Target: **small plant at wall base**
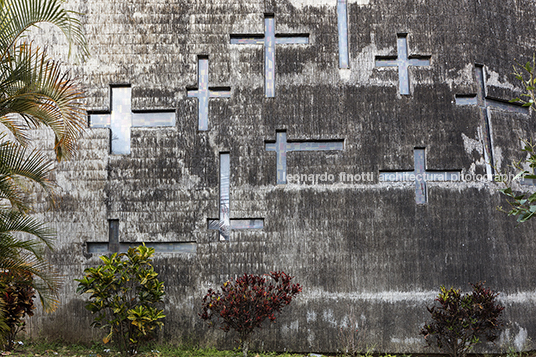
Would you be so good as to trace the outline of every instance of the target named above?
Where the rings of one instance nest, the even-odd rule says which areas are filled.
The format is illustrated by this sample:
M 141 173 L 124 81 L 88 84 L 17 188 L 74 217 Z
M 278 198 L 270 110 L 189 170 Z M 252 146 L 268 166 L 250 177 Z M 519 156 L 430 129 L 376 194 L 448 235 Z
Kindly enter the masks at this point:
M 164 291 L 164 284 L 157 279 L 157 274 L 151 264 L 151 259 L 155 249 L 143 245 L 135 248 L 129 248 L 127 253 L 114 253 L 109 257 L 103 256 L 99 258 L 105 263 L 97 267 L 84 269 L 85 277 L 75 280 L 79 282 L 77 292 L 91 294 L 86 308 L 93 313 L 97 314 L 92 325 L 110 330 L 108 334 L 103 340 L 104 344 L 113 340 L 124 354 L 133 355 L 137 353 L 141 343 L 154 339 L 157 329 L 163 327 L 163 322 L 159 320 L 165 317 L 163 310 L 156 307 L 163 301 Z
M 4 349 L 9 351 L 13 349 L 14 345 L 14 341 L 17 334 L 25 329 L 25 321 L 23 320 L 26 316 L 31 317 L 35 308 L 34 304 L 34 300 L 36 296 L 36 292 L 33 286 L 33 276 L 28 272 L 16 273 L 11 272 L 7 273 L 0 273 L 0 278 L 2 309 L 5 321 L 8 329 L 5 338 L 4 345 Z
M 421 333 L 429 346 L 435 346 L 447 353 L 452 357 L 464 357 L 476 344 L 486 341 L 492 342 L 496 340 L 503 325 L 500 316 L 505 308 L 497 304 L 496 299 L 498 294 L 489 289 L 484 287 L 483 283 L 472 284 L 473 292 L 462 295 L 459 289 L 441 287 L 440 292 L 435 300 L 440 306 L 427 307 L 433 321 L 422 328 Z
M 347 315 L 343 320 L 341 326 L 339 327 L 338 340 L 339 347 L 338 350 L 342 356 L 350 356 L 354 357 L 363 355 L 364 356 L 372 355 L 372 351 L 367 348 L 363 353 L 359 345 L 359 340 L 363 331 L 364 323 L 359 328 L 359 318 L 355 312 L 355 308 L 353 304 L 348 304 L 348 311 Z
M 280 313 L 283 307 L 291 303 L 292 299 L 302 291 L 300 284 L 291 284 L 292 277 L 281 271 L 262 275 L 255 275 L 245 274 L 235 280 L 231 279 L 223 284 L 219 293 L 209 288 L 207 295 L 203 299 L 202 313 L 199 314 L 200 318 L 206 321 L 210 327 L 214 327 L 214 319 L 221 323 L 221 329 L 227 332 L 232 329 L 238 333 L 244 357 L 247 357 L 250 338 L 256 328 L 261 328 L 262 323 L 267 319 L 274 323 L 276 319 L 276 313 Z

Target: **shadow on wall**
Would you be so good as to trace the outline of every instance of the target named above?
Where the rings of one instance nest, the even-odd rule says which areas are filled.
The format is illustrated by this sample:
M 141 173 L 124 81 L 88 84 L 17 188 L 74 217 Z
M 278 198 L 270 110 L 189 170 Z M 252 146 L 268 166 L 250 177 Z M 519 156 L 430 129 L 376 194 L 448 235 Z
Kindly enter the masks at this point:
M 93 319 L 90 312 L 85 309 L 85 299 L 73 299 L 66 303 L 61 303 L 56 311 L 46 314 L 34 316 L 26 319 L 27 327 L 26 331 L 30 331 L 26 336 L 33 339 L 45 338 L 49 340 L 58 339 L 65 343 L 88 343 L 94 341 L 101 340 L 104 335 L 104 331 L 90 326 Z

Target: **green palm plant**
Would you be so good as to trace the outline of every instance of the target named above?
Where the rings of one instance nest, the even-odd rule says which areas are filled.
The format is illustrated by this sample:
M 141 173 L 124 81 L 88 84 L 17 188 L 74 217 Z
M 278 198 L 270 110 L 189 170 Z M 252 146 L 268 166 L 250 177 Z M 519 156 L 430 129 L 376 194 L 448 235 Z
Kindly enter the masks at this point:
M 0 134 L 0 274 L 0 291 L 3 297 L 4 289 L 12 277 L 23 276 L 33 277 L 29 280 L 32 288 L 36 290 L 45 311 L 51 311 L 55 309 L 57 302 L 56 296 L 60 283 L 60 277 L 50 266 L 44 258 L 45 247 L 50 247 L 54 234 L 46 225 L 28 214 L 31 208 L 29 204 L 28 195 L 36 184 L 46 192 L 52 192 L 52 183 L 48 180 L 48 176 L 53 167 L 52 162 L 41 152 L 35 149 L 30 151 L 17 142 L 6 140 L 6 134 Z M 14 334 L 4 320 L 10 314 L 3 309 L 4 303 L 0 297 L 0 340 Z M 5 341 L 5 347 L 12 346 L 12 341 Z
M 43 49 L 28 40 L 25 36 L 28 30 L 40 23 L 46 22 L 57 26 L 66 37 L 70 45 L 75 45 L 80 51 L 80 55 L 83 59 L 87 54 L 87 49 L 79 20 L 74 17 L 75 13 L 62 8 L 62 0 L 0 0 L 0 121 L 15 137 L 20 143 L 25 144 L 28 139 L 26 129 L 44 125 L 52 129 L 55 137 L 55 150 L 58 161 L 68 157 L 75 151 L 75 143 L 85 127 L 86 116 L 81 103 L 82 93 L 76 89 L 72 78 L 67 74 L 62 72 L 60 62 L 52 60 Z
M 44 247 L 52 247 L 51 242 L 55 234 L 42 222 L 28 215 L 30 208 L 28 201 L 28 194 L 31 188 L 37 184 L 46 192 L 51 192 L 52 184 L 47 177 L 53 168 L 52 162 L 42 153 L 35 149 L 28 153 L 28 149 L 17 143 L 5 139 L 5 135 L 0 135 L 0 270 L 24 273 L 30 273 L 38 278 L 34 283 L 45 309 L 50 310 L 54 308 L 56 301 L 53 297 L 59 285 L 59 278 L 44 259 Z M 28 235 L 38 239 L 26 239 Z
M 61 63 L 50 58 L 44 49 L 28 39 L 28 30 L 42 23 L 52 24 L 64 34 L 71 48 L 77 48 L 82 59 L 87 56 L 87 49 L 81 25 L 74 12 L 63 9 L 63 0 L 0 0 L 0 123 L 6 128 L 0 136 L 0 273 L 29 274 L 37 278 L 32 282 L 46 310 L 53 310 L 57 302 L 56 296 L 59 286 L 59 275 L 54 272 L 44 258 L 45 248 L 52 248 L 53 231 L 42 222 L 30 216 L 31 210 L 31 192 L 37 186 L 46 192 L 48 197 L 53 198 L 53 184 L 49 179 L 49 174 L 54 166 L 44 153 L 36 149 L 28 149 L 29 140 L 29 130 L 43 126 L 51 128 L 55 139 L 54 148 L 57 161 L 70 158 L 75 151 L 77 139 L 81 136 L 86 125 L 86 116 L 82 106 L 83 96 L 68 73 L 62 72 Z M 0 315 L 0 335 L 3 333 Z

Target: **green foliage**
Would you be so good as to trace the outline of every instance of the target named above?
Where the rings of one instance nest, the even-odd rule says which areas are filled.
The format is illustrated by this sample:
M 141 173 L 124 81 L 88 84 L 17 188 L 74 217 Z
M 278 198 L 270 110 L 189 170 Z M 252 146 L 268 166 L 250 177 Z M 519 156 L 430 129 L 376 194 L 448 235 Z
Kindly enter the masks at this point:
M 510 210 L 506 212 L 510 215 L 517 216 L 517 221 L 521 223 L 531 219 L 536 213 L 536 193 L 515 193 L 511 186 L 511 182 L 505 182 L 505 188 L 500 190 L 508 199 L 508 203 L 510 206 Z M 524 65 L 516 62 L 514 66 L 514 74 L 517 79 L 523 83 L 524 91 L 520 97 L 514 98 L 509 102 L 516 102 L 532 109 L 536 109 L 535 105 L 536 95 L 536 57 L 533 58 L 532 62 L 528 62 Z M 529 141 L 525 141 L 522 151 L 527 154 L 527 158 L 514 164 L 514 168 L 519 172 L 512 181 L 522 178 L 529 179 L 536 179 L 536 160 L 535 145 Z M 526 170 L 524 167 L 528 166 L 530 171 Z
M 506 183 L 506 188 L 498 190 L 510 199 L 508 201 L 511 210 L 507 211 L 508 215 L 517 216 L 517 221 L 521 223 L 531 219 L 536 213 L 536 193 L 515 193 L 510 184 L 511 183 Z M 535 145 L 530 142 L 525 142 L 525 147 L 521 150 L 528 154 L 528 158 L 521 162 L 517 163 L 513 166 L 518 169 L 519 172 L 514 179 L 514 181 L 520 178 L 531 179 L 536 179 L 534 172 L 536 168 L 536 160 Z M 526 163 L 530 167 L 532 172 L 522 169 L 522 163 Z
M 436 346 L 453 357 L 464 357 L 474 346 L 482 341 L 494 341 L 498 337 L 498 333 L 503 325 L 499 318 L 505 308 L 495 303 L 498 294 L 478 283 L 473 285 L 473 291 L 469 294 L 462 295 L 459 289 L 451 288 L 447 290 L 444 286 L 441 286 L 439 295 L 435 300 L 440 306 L 427 307 L 433 321 L 422 328 L 421 333 L 429 346 Z
M 5 350 L 12 350 L 16 335 L 25 329 L 25 322 L 23 319 L 27 316 L 33 316 L 35 292 L 33 285 L 33 279 L 32 274 L 28 273 L 19 274 L 7 273 L 0 273 L 0 285 L 2 288 L 1 298 L 3 302 L 3 308 L 4 318 L 8 329 L 4 346 Z
M 270 272 L 270 274 L 258 275 L 245 274 L 235 280 L 233 279 L 224 283 L 221 287 L 221 293 L 210 289 L 203 299 L 202 313 L 199 314 L 200 318 L 206 321 L 210 327 L 214 326 L 213 318 L 221 322 L 221 329 L 227 332 L 231 329 L 235 330 L 239 335 L 244 357 L 247 357 L 249 338 L 256 328 L 261 328 L 262 323 L 267 319 L 275 323 L 276 318 L 275 314 L 281 312 L 282 308 L 289 304 L 296 295 L 302 290 L 299 284 L 291 284 L 292 277 L 282 272 Z
M 536 57 L 533 57 L 532 63 L 529 61 L 524 65 L 517 63 L 513 66 L 515 78 L 522 82 L 525 92 L 521 94 L 522 95 L 509 101 L 515 103 L 519 103 L 526 107 L 533 107 L 535 103 L 536 79 L 535 71 L 536 69 Z
M 368 346 L 364 346 L 364 348 L 360 349 L 357 347 L 354 349 L 347 348 L 347 349 L 338 352 L 338 355 L 345 357 L 371 357 L 378 356 L 380 355 L 374 352 L 374 351 L 376 347 L 375 345 L 370 346 L 366 345 Z M 387 355 L 383 355 L 383 357 L 397 357 L 389 354 L 385 354 Z M 407 356 L 403 356 L 401 357 L 405 357 Z
M 7 278 L 16 280 L 21 277 L 27 277 L 26 282 L 31 285 L 31 290 L 35 289 L 46 312 L 55 309 L 57 302 L 57 292 L 60 285 L 60 277 L 44 258 L 44 247 L 52 248 L 53 231 L 42 222 L 30 216 L 32 205 L 27 192 L 34 186 L 38 184 L 47 194 L 52 192 L 52 184 L 47 177 L 52 169 L 51 162 L 44 154 L 35 150 L 29 151 L 17 142 L 7 141 L 5 134 L 0 134 L 0 270 Z M 10 342 L 17 332 L 13 325 L 7 326 L 5 322 L 5 317 L 9 318 L 12 312 L 9 301 L 4 301 L 6 310 L 0 318 L 0 338 L 6 338 Z M 0 293 L 7 293 L 6 298 L 12 296 L 9 284 L 6 291 L 0 287 Z
M 0 207 L 0 269 L 5 272 L 9 272 L 15 277 L 32 275 L 32 286 L 37 290 L 40 300 L 47 311 L 52 311 L 55 307 L 57 302 L 56 295 L 60 282 L 60 277 L 44 259 L 44 247 L 52 247 L 53 231 L 42 222 L 30 216 L 31 208 L 27 190 L 34 185 L 38 185 L 46 192 L 52 193 L 52 184 L 48 177 L 52 169 L 52 163 L 41 152 L 34 150 L 29 151 L 18 143 L 5 140 L 5 135 L 0 135 L 0 196 L 1 200 Z M 29 235 L 36 239 L 28 239 Z
M 108 335 L 103 339 L 103 343 L 114 341 L 123 353 L 131 355 L 136 354 L 141 344 L 154 338 L 158 328 L 164 326 L 161 320 L 165 317 L 163 310 L 156 307 L 163 301 L 164 291 L 164 284 L 157 279 L 157 275 L 151 263 L 151 259 L 155 249 L 143 245 L 135 248 L 129 248 L 127 253 L 115 253 L 108 257 L 104 256 L 100 257 L 104 264 L 91 268 L 84 269 L 85 276 L 81 279 L 76 279 L 79 283 L 77 292 L 91 294 L 85 307 L 96 316 L 92 325 L 109 329 Z
M 18 142 L 25 144 L 28 139 L 26 129 L 44 125 L 52 129 L 55 139 L 55 152 L 58 160 L 69 157 L 75 150 L 75 142 L 85 128 L 85 113 L 81 103 L 82 93 L 76 89 L 73 80 L 61 70 L 61 63 L 52 59 L 37 44 L 27 41 L 26 32 L 40 23 L 49 23 L 56 26 L 67 38 L 69 45 L 74 45 L 80 52 L 82 58 L 87 56 L 87 47 L 80 22 L 72 11 L 64 10 L 62 0 L 0 0 L 0 123 L 13 133 Z
M 25 341 L 21 345 L 17 344 L 15 352 L 11 352 L 10 356 L 27 357 L 43 356 L 58 357 L 106 357 L 117 356 L 118 352 L 114 348 L 110 348 L 100 343 L 96 343 L 87 345 L 73 344 L 66 344 L 62 341 L 35 341 Z M 212 348 L 203 348 L 181 345 L 177 345 L 170 343 L 164 344 L 152 343 L 142 347 L 136 357 L 234 357 L 241 356 L 242 353 L 235 350 L 219 350 Z M 254 355 L 258 357 L 310 357 L 310 354 L 277 353 L 273 352 L 259 352 Z
M 82 132 L 85 124 L 85 114 L 80 101 L 82 95 L 74 86 L 73 82 L 61 69 L 60 63 L 49 58 L 44 50 L 30 40 L 27 31 L 41 23 L 52 24 L 62 31 L 69 43 L 81 49 L 81 57 L 87 56 L 87 51 L 81 25 L 72 12 L 64 10 L 62 0 L 0 0 L 0 124 L 13 135 L 14 140 L 10 140 L 4 133 L 0 135 L 0 271 L 14 279 L 21 276 L 28 276 L 27 282 L 37 291 L 46 311 L 56 308 L 59 277 L 44 259 L 44 247 L 51 248 L 53 233 L 44 223 L 29 216 L 33 204 L 28 195 L 36 185 L 41 187 L 51 198 L 52 186 L 48 176 L 53 167 L 52 162 L 41 151 L 27 149 L 29 130 L 44 125 L 54 132 L 56 156 L 58 160 L 69 157 L 75 151 L 75 142 Z M 5 316 L 15 313 L 9 301 L 2 301 Z M 9 285 L 4 289 L 4 298 L 9 300 L 15 293 Z M 2 328 L 8 326 L 0 315 L 0 334 L 4 335 Z

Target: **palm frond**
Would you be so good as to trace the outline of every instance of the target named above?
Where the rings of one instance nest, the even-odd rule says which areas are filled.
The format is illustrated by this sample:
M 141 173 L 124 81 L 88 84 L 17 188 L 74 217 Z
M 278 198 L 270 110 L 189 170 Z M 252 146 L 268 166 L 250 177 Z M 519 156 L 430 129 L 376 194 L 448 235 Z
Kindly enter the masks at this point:
M 0 77 L 0 117 L 4 117 L 17 114 L 23 118 L 27 126 L 32 127 L 43 125 L 50 127 L 55 135 L 55 149 L 58 160 L 70 157 L 75 150 L 75 143 L 85 129 L 86 123 L 86 113 L 82 106 L 83 94 L 75 88 L 73 81 L 68 75 L 61 73 L 60 64 L 49 59 L 45 52 L 30 44 L 22 44 L 15 50 L 10 62 L 0 64 L 0 68 L 5 67 L 4 71 L 0 70 L 0 75 L 5 72 L 5 77 Z
M 42 259 L 38 259 L 29 252 L 20 251 L 19 255 L 5 259 L 0 259 L 0 267 L 3 271 L 22 275 L 29 274 L 37 278 L 33 280 L 32 285 L 38 293 L 41 303 L 46 311 L 53 311 L 58 303 L 58 291 L 62 281 L 62 277 L 49 263 Z
M 2 0 L 0 3 L 0 50 L 4 51 L 4 55 L 0 55 L 1 57 L 5 57 L 5 53 L 7 51 L 14 46 L 24 33 L 30 28 L 40 23 L 50 23 L 58 27 L 66 37 L 70 45 L 76 45 L 80 50 L 80 56 L 82 59 L 88 56 L 87 45 L 80 21 L 75 16 L 75 12 L 63 9 L 61 0 Z
M 27 195 L 24 189 L 27 185 L 28 190 L 36 184 L 43 188 L 49 198 L 53 199 L 53 186 L 48 177 L 53 168 L 52 162 L 42 153 L 38 150 L 28 150 L 16 142 L 4 140 L 5 136 L 0 134 L 0 198 L 9 200 L 12 206 L 18 210 L 26 212 L 30 209 L 25 200 Z
M 0 125 L 2 125 L 10 132 L 11 132 L 16 140 L 23 145 L 27 145 L 29 141 L 29 136 L 27 132 L 26 127 L 22 124 L 20 116 L 15 114 L 11 115 L 9 114 L 4 116 L 0 116 Z
M 46 125 L 54 131 L 56 156 L 58 160 L 69 157 L 75 150 L 75 143 L 86 126 L 86 116 L 81 104 L 82 93 L 76 89 L 69 75 L 61 72 L 59 63 L 50 59 L 45 51 L 29 42 L 23 42 L 27 30 L 43 22 L 55 25 L 65 36 L 69 44 L 81 49 L 81 57 L 87 57 L 87 47 L 80 22 L 76 17 L 76 13 L 62 8 L 63 0 L 0 0 L 0 123 L 12 133 L 16 141 L 10 141 L 5 134 L 0 134 L 0 272 L 29 274 L 37 278 L 32 283 L 37 291 L 45 309 L 50 310 L 56 306 L 60 277 L 44 259 L 44 252 L 51 244 L 54 234 L 45 224 L 27 214 L 31 205 L 26 203 L 28 188 L 38 185 L 51 195 L 53 186 L 47 177 L 53 167 L 51 161 L 39 151 L 26 149 L 24 145 L 28 143 L 27 129 Z
M 25 213 L 11 210 L 0 210 L 0 235 L 12 234 L 13 232 L 17 232 L 27 234 L 37 238 L 40 242 L 44 243 L 47 247 L 52 248 L 52 240 L 55 235 L 54 231 L 49 228 L 42 222 L 33 217 L 30 216 Z M 22 246 L 18 246 L 14 248 L 20 249 L 21 248 L 30 251 L 40 259 L 41 255 L 35 248 L 37 246 L 31 241 L 21 241 Z M 10 244 L 14 244 L 14 242 L 9 242 Z
M 51 241 L 54 236 L 54 232 L 43 223 L 38 220 L 23 213 L 10 210 L 0 210 L 0 271 L 9 272 L 15 274 L 30 274 L 38 278 L 33 281 L 33 286 L 38 293 L 42 304 L 47 311 L 53 310 L 57 304 L 57 294 L 61 281 L 61 277 L 55 270 L 44 258 L 44 250 L 45 246 L 52 247 Z M 14 237 L 13 233 L 23 233 L 24 239 Z

